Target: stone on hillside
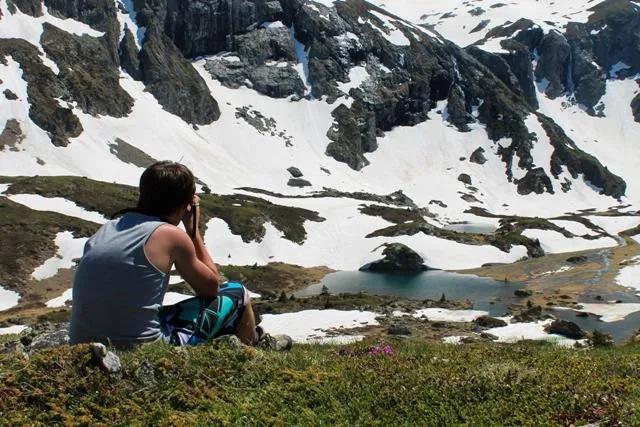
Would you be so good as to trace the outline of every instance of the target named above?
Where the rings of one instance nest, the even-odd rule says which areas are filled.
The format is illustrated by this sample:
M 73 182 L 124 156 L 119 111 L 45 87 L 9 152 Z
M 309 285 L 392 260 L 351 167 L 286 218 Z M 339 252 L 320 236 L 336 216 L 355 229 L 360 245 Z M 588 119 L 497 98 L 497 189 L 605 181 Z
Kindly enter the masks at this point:
M 488 161 L 484 155 L 485 151 L 482 147 L 478 147 L 471 155 L 469 159 L 470 162 L 482 165 Z
M 69 344 L 69 332 L 67 328 L 62 328 L 55 331 L 46 333 L 40 335 L 36 335 L 31 342 L 29 346 L 29 351 L 31 352 L 44 349 L 56 347 Z
M 631 103 L 631 107 L 632 111 L 635 121 L 640 123 L 640 94 L 639 94 L 634 97 L 634 98 Z
M 214 340 L 215 343 L 224 345 L 237 350 L 239 349 L 243 349 L 244 345 L 241 341 L 236 335 L 227 334 L 216 338 Z
M 586 337 L 586 332 L 581 329 L 578 325 L 573 322 L 561 319 L 556 319 L 551 324 L 544 328 L 548 333 L 553 334 L 561 335 L 573 339 L 581 339 Z
M 290 336 L 282 334 L 275 335 L 271 335 L 267 333 L 262 336 L 257 345 L 259 347 L 260 347 L 277 351 L 287 351 L 292 348 L 293 342 Z
M 303 187 L 312 186 L 312 184 L 308 181 L 304 179 L 296 178 L 290 178 L 287 183 L 288 186 L 295 187 Z
M 531 290 L 527 289 L 518 289 L 514 291 L 514 295 L 518 297 L 528 297 L 533 295 L 533 293 Z
M 588 257 L 583 255 L 579 255 L 581 256 L 573 256 L 566 259 L 567 262 L 574 264 L 580 264 L 584 263 L 588 261 Z
M 396 335 L 407 336 L 412 334 L 411 330 L 408 328 L 404 326 L 390 326 L 386 332 L 390 335 Z
M 487 332 L 483 332 L 479 334 L 481 338 L 484 339 L 492 341 L 496 341 L 500 338 L 499 337 L 493 334 Z
M 18 97 L 15 93 L 8 89 L 5 89 L 3 92 L 4 95 L 7 100 L 17 100 L 18 98 Z
M 294 178 L 299 178 L 303 176 L 303 174 L 300 170 L 299 168 L 292 166 L 286 169 Z
M 457 179 L 461 182 L 467 185 L 471 185 L 472 183 L 471 177 L 467 174 L 463 173 L 459 175 Z
M 265 65 L 250 70 L 247 75 L 247 79 L 251 82 L 252 88 L 258 92 L 273 98 L 285 98 L 292 95 L 300 97 L 304 95 L 305 90 L 305 86 L 301 79 L 297 70 L 291 66 L 282 67 Z
M 91 350 L 94 362 L 102 369 L 110 373 L 116 373 L 120 371 L 122 366 L 119 357 L 112 352 L 107 350 L 106 346 L 101 343 L 90 343 Z
M 537 194 L 543 194 L 545 191 L 551 194 L 554 193 L 552 184 L 550 179 L 546 174 L 543 168 L 540 167 L 528 170 L 524 178 L 517 181 L 517 192 L 522 195 L 527 195 L 533 192 Z
M 390 244 L 384 244 L 385 247 L 383 251 L 384 258 L 361 267 L 359 270 L 377 272 L 420 272 L 430 269 L 424 263 L 423 258 L 410 248 L 400 243 L 394 243 Z
M 491 328 L 507 326 L 507 324 L 504 320 L 493 317 L 487 315 L 483 315 L 475 319 L 474 322 L 477 325 L 481 327 Z

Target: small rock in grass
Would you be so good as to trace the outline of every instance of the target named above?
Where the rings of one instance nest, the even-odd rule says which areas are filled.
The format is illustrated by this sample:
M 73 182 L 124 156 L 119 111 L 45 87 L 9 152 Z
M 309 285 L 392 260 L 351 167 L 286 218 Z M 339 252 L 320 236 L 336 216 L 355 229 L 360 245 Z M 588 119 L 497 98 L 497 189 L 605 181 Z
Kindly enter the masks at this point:
M 116 355 L 110 351 L 108 351 L 105 345 L 101 343 L 91 343 L 91 349 L 94 361 L 99 366 L 106 371 L 110 373 L 118 373 L 121 369 L 121 364 L 120 360 L 117 355 Z

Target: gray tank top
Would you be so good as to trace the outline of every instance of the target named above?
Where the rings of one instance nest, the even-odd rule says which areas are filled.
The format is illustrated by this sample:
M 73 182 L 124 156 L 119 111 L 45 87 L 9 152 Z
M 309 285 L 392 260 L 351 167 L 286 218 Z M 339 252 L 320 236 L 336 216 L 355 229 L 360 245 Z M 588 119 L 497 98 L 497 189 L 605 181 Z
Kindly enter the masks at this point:
M 132 344 L 160 339 L 162 336 L 158 318 L 158 312 L 168 285 L 169 275 L 162 272 L 149 262 L 144 250 L 144 245 L 152 233 L 161 225 L 166 223 L 157 218 L 133 212 L 129 212 L 120 217 L 105 224 L 86 243 L 83 256 L 78 266 L 73 283 L 73 295 L 70 334 L 71 343 L 91 342 L 95 341 L 104 342 L 108 339 L 115 344 Z

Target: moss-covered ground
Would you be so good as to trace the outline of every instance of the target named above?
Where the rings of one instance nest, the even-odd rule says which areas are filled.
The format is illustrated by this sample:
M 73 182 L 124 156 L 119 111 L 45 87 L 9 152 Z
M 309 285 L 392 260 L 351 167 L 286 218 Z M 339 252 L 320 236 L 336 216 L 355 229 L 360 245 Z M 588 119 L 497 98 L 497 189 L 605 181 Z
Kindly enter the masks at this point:
M 118 374 L 108 374 L 93 365 L 87 346 L 63 347 L 34 354 L 28 362 L 18 356 L 0 355 L 0 424 L 9 425 L 430 425 L 483 425 L 570 426 L 597 422 L 601 425 L 638 425 L 640 421 L 640 348 L 635 345 L 597 349 L 563 349 L 550 345 L 525 342 L 511 345 L 477 344 L 458 346 L 389 339 L 342 346 L 295 345 L 290 352 L 281 353 L 253 348 L 236 349 L 224 344 L 211 344 L 194 348 L 173 348 L 160 344 L 146 345 L 134 351 L 119 353 L 123 366 Z M 373 345 L 389 345 L 393 354 L 370 352 Z

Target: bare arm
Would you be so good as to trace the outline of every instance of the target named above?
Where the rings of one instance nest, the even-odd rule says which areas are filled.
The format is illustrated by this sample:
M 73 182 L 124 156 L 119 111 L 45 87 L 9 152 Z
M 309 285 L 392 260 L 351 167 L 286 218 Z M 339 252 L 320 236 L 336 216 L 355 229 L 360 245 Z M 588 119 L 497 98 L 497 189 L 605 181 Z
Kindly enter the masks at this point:
M 200 214 L 199 203 L 197 196 L 194 200 L 195 204 L 191 206 L 191 209 L 196 209 L 195 222 L 193 220 L 192 212 L 188 211 L 183 219 L 184 226 L 187 232 L 186 234 L 180 230 L 176 230 L 180 235 L 172 257 L 175 262 L 176 267 L 182 276 L 193 288 L 196 292 L 198 296 L 209 297 L 216 296 L 220 282 L 220 276 L 216 265 L 212 259 L 205 245 L 198 226 Z M 194 236 L 192 239 L 188 236 Z

